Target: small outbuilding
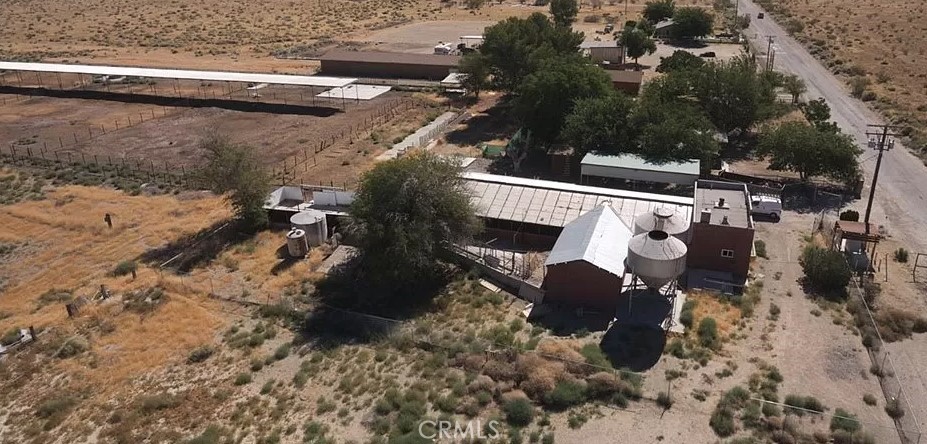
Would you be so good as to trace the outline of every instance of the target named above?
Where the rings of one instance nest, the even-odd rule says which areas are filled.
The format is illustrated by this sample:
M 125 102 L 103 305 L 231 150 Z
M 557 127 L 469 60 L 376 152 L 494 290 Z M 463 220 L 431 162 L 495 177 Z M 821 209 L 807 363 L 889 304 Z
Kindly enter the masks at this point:
M 625 63 L 625 49 L 614 40 L 609 40 L 605 41 L 588 41 L 581 43 L 580 48 L 584 54 L 588 55 L 592 61 L 598 64 L 619 65 Z
M 632 154 L 610 155 L 587 153 L 580 162 L 583 183 L 588 183 L 596 178 L 607 180 L 611 179 L 692 186 L 698 180 L 700 171 L 700 163 L 697 159 L 684 162 L 668 162 L 660 164 L 650 162 L 639 156 Z
M 606 202 L 578 217 L 564 227 L 545 263 L 547 269 L 544 281 L 545 301 L 557 305 L 586 308 L 600 312 L 613 313 L 617 306 L 625 271 L 625 261 L 632 232 L 611 205 Z
M 666 39 L 671 38 L 676 24 L 673 19 L 668 19 L 658 22 L 654 27 L 654 38 L 662 39 Z
M 643 80 L 643 71 L 612 70 L 607 70 L 610 77 L 613 87 L 630 95 L 635 96 L 639 93 Z
M 360 77 L 369 78 L 390 78 L 415 79 L 441 81 L 456 71 L 460 60 L 460 56 L 450 55 L 420 54 L 376 51 L 360 51 L 332 50 L 320 57 L 320 72 L 329 75 Z

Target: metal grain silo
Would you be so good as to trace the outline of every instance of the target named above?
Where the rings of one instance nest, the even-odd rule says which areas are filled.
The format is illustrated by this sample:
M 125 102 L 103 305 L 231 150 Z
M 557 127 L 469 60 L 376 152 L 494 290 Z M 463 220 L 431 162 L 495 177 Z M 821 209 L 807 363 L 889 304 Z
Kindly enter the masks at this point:
M 635 235 L 652 231 L 662 231 L 685 242 L 688 242 L 689 232 L 689 224 L 685 215 L 666 207 L 656 207 L 651 212 L 640 214 L 635 217 L 633 231 Z
M 286 234 L 288 252 L 291 257 L 298 258 L 306 256 L 309 250 L 306 238 L 306 234 L 304 230 L 297 228 L 293 228 Z
M 327 220 L 325 213 L 317 210 L 309 210 L 303 211 L 291 216 L 290 221 L 293 227 L 301 229 L 305 231 L 308 245 L 314 247 L 320 245 L 328 240 Z
M 664 231 L 655 230 L 634 235 L 628 243 L 628 255 L 626 261 L 633 274 L 650 288 L 658 289 L 677 278 L 685 271 L 687 248 L 684 242 Z

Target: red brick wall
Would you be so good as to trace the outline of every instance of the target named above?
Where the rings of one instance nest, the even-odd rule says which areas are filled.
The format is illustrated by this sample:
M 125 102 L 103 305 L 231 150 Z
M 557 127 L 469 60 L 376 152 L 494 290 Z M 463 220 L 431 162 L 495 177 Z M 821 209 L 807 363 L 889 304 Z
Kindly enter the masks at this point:
M 717 271 L 730 272 L 740 277 L 746 277 L 749 269 L 750 259 L 754 237 L 754 229 L 696 223 L 692 227 L 692 237 L 688 246 L 687 267 L 704 269 Z M 734 251 L 734 258 L 721 257 L 721 249 L 729 249 Z
M 605 271 L 583 261 L 576 261 L 548 267 L 544 282 L 545 295 L 544 303 L 561 304 L 566 306 L 583 307 L 610 313 L 615 311 L 619 294 L 621 289 L 621 281 L 619 277 Z

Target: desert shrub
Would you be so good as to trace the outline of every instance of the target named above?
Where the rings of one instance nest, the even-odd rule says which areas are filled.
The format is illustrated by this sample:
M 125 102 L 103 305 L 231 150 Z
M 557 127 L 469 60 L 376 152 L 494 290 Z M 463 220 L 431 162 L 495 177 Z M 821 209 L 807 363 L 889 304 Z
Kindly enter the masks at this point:
M 754 243 L 755 250 L 758 257 L 764 258 L 768 258 L 765 241 L 761 240 L 756 240 Z
M 586 15 L 582 20 L 586 23 L 597 23 L 601 20 L 601 16 L 596 14 L 589 14 L 591 15 Z
M 574 381 L 564 380 L 557 383 L 552 391 L 546 395 L 544 401 L 549 407 L 555 410 L 562 410 L 583 403 L 586 398 L 586 387 L 581 383 Z
M 168 298 L 163 289 L 159 287 L 150 287 L 150 288 L 129 293 L 123 296 L 124 306 L 126 310 L 140 314 L 150 313 L 167 302 Z
M 188 355 L 187 362 L 189 364 L 200 363 L 206 360 L 214 354 L 215 350 L 212 346 L 208 345 L 203 345 L 196 348 Z
M 844 221 L 849 221 L 858 222 L 860 215 L 858 211 L 852 210 L 845 210 L 839 214 L 839 220 Z
M 710 317 L 705 317 L 699 322 L 698 331 L 699 343 L 704 347 L 711 349 L 716 349 L 720 347 L 720 341 L 718 335 L 716 321 Z
M 898 419 L 904 416 L 905 412 L 898 399 L 892 399 L 887 401 L 884 408 L 887 414 L 893 419 Z
M 447 413 L 452 413 L 456 410 L 459 403 L 459 398 L 452 394 L 448 394 L 437 398 L 434 403 L 435 406 L 439 411 Z
M 901 247 L 894 251 L 894 260 L 900 263 L 904 263 L 908 262 L 909 258 L 909 252 L 905 248 Z
M 674 402 L 668 392 L 660 391 L 657 396 L 656 401 L 657 404 L 665 409 L 671 408 Z
M 251 373 L 243 372 L 244 373 L 239 373 L 236 377 L 234 381 L 234 384 L 240 386 L 240 385 L 244 385 L 249 383 L 252 381 L 252 377 Z
M 877 400 L 875 396 L 867 393 L 863 397 L 863 399 L 864 403 L 870 406 L 873 406 L 877 404 Z
M 770 403 L 763 403 L 761 411 L 765 417 L 778 417 L 782 414 L 781 410 L 777 405 Z
M 276 360 L 280 360 L 284 359 L 290 355 L 291 344 L 287 343 L 284 343 L 277 348 L 274 353 L 274 357 Z
M 838 407 L 835 411 L 830 423 L 830 428 L 832 431 L 839 430 L 843 430 L 852 433 L 860 429 L 860 425 L 856 415 L 855 415 Z
M 139 406 L 140 410 L 146 413 L 172 408 L 177 406 L 181 402 L 178 398 L 168 393 L 164 392 L 158 394 L 145 396 L 140 399 Z
M 803 416 L 809 410 L 815 412 L 822 412 L 826 410 L 826 407 L 817 399 L 811 396 L 787 395 L 783 403 L 786 404 L 785 412 L 788 414 L 793 414 L 797 416 Z
M 693 325 L 694 319 L 694 309 L 696 304 L 695 301 L 687 300 L 683 305 L 680 314 L 680 321 L 687 329 L 691 329 Z
M 825 294 L 845 297 L 846 289 L 851 277 L 851 271 L 841 252 L 810 245 L 804 249 L 799 260 L 805 275 L 806 283 L 816 290 Z
M 927 327 L 927 319 L 920 317 L 914 313 L 891 307 L 884 307 L 875 312 L 874 315 L 878 332 L 885 341 L 890 342 L 894 342 L 911 337 L 912 333 L 917 332 L 923 332 L 925 327 Z
M 80 336 L 76 336 L 67 339 L 64 341 L 58 350 L 57 357 L 64 359 L 78 355 L 90 349 L 90 343 L 84 338 Z
M 596 343 L 588 343 L 581 348 L 580 352 L 585 359 L 586 363 L 599 368 L 610 369 L 612 366 L 606 355 Z
M 685 359 L 687 356 L 684 343 L 681 339 L 677 338 L 671 341 L 666 347 L 665 352 L 677 358 L 681 359 Z
M 20 336 L 20 328 L 14 327 L 7 331 L 0 339 L 0 345 L 8 346 L 19 340 Z
M 778 319 L 779 314 L 781 313 L 781 309 L 777 304 L 773 303 L 771 303 L 769 310 L 770 318 L 774 320 Z
M 600 372 L 594 374 L 587 378 L 587 394 L 590 398 L 599 399 L 608 399 L 621 392 L 624 384 L 618 376 L 609 372 Z
M 851 95 L 856 98 L 861 98 L 866 91 L 869 84 L 869 80 L 864 76 L 858 75 L 853 77 L 849 81 Z
M 39 307 L 55 303 L 69 303 L 73 298 L 72 292 L 69 290 L 53 288 L 46 291 L 39 296 L 37 300 L 37 303 Z
M 78 403 L 78 399 L 68 396 L 61 396 L 47 399 L 40 403 L 35 412 L 36 416 L 46 420 L 43 426 L 44 430 L 51 430 L 58 426 L 68 415 L 71 411 Z
M 128 260 L 130 261 L 123 261 L 118 263 L 112 272 L 113 276 L 125 276 L 131 274 L 137 270 L 137 265 L 135 261 Z
M 505 403 L 503 407 L 506 420 L 510 425 L 517 427 L 523 427 L 530 424 L 534 417 L 534 408 L 531 404 L 530 401 L 524 398 L 516 398 Z
M 734 415 L 731 410 L 724 408 L 717 408 L 712 414 L 709 421 L 709 425 L 716 434 L 721 437 L 727 437 L 732 435 L 736 432 L 736 427 L 734 419 Z

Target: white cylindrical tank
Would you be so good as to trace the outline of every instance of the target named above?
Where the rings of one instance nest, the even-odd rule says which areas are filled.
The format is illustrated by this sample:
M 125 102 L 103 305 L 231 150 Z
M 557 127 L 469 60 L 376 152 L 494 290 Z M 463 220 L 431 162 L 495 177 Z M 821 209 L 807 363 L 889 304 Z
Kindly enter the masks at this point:
M 310 209 L 296 214 L 291 217 L 290 221 L 293 227 L 301 229 L 305 231 L 308 245 L 312 247 L 318 246 L 324 243 L 328 240 L 327 220 L 324 212 Z
M 293 228 L 286 234 L 288 252 L 291 257 L 298 258 L 305 257 L 308 253 L 309 250 L 306 238 L 306 234 L 304 230 L 297 228 Z
M 685 271 L 687 248 L 684 242 L 677 238 L 670 236 L 667 232 L 656 230 L 638 234 L 631 238 L 628 245 L 627 265 L 636 276 L 650 288 L 660 288 L 671 281 L 677 278 Z
M 640 214 L 635 217 L 633 231 L 635 235 L 652 231 L 663 231 L 674 237 L 678 238 L 684 242 L 688 242 L 689 224 L 684 215 L 666 207 L 657 207 L 651 212 Z

